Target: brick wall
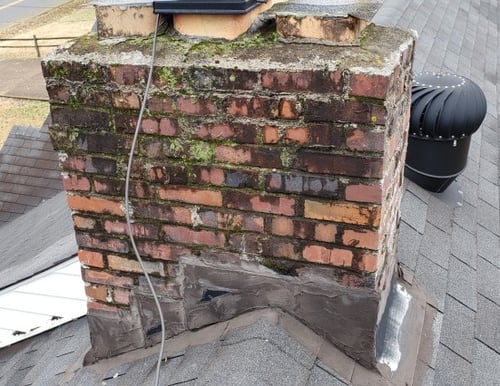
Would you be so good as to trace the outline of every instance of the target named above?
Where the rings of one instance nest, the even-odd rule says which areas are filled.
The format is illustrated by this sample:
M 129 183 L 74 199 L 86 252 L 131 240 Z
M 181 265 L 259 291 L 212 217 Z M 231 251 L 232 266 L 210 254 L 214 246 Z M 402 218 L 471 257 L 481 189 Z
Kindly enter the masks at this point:
M 197 41 L 161 36 L 151 91 L 135 154 L 130 191 L 134 237 L 160 295 L 170 335 L 215 322 L 258 307 L 279 307 L 299 318 L 367 366 L 374 363 L 374 336 L 394 269 L 394 250 L 398 224 L 409 109 L 413 38 L 404 32 L 370 25 L 358 45 L 342 46 L 281 42 L 274 33 L 258 34 L 236 42 Z M 158 342 L 158 319 L 128 240 L 124 214 L 124 183 L 126 165 L 148 69 L 150 41 L 129 41 L 110 48 L 87 36 L 70 47 L 55 53 L 42 62 L 51 102 L 53 143 L 60 155 L 63 179 L 73 217 L 87 291 L 93 352 L 89 361 Z M 201 299 L 212 290 L 224 291 L 224 296 L 217 296 Z M 320 298 L 310 298 L 313 286 L 319 286 Z

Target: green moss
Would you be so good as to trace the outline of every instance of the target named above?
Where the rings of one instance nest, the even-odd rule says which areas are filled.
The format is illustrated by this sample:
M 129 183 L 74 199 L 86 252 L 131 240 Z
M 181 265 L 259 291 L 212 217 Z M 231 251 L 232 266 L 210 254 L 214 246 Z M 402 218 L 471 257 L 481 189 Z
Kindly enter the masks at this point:
M 200 141 L 193 143 L 190 147 L 189 153 L 192 160 L 204 162 L 209 162 L 213 159 L 214 153 L 214 146 L 209 143 Z
M 279 259 L 263 258 L 261 264 L 274 271 L 280 274 L 290 276 L 298 276 L 297 270 L 303 267 L 304 265 L 300 263 L 293 261 Z
M 190 50 L 190 53 L 195 53 L 197 52 L 202 53 L 207 56 L 218 56 L 228 54 L 236 50 L 244 48 L 266 48 L 271 47 L 278 42 L 278 34 L 275 32 L 271 32 L 267 33 L 259 33 L 251 35 L 246 35 L 237 40 L 229 41 L 205 41 L 199 42 L 193 45 Z
M 166 67 L 162 67 L 159 71 L 158 76 L 159 80 L 164 84 L 172 88 L 176 85 L 177 81 L 176 77 L 170 69 Z

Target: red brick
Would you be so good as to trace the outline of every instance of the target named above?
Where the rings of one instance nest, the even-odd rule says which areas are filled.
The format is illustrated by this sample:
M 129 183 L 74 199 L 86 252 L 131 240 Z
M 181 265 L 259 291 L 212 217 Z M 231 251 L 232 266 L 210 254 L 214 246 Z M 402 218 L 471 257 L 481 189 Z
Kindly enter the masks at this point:
M 168 225 L 164 225 L 161 230 L 164 234 L 165 239 L 175 242 L 187 244 L 204 245 L 218 247 L 222 247 L 225 245 L 226 239 L 224 234 L 211 231 L 203 230 L 198 231 L 185 227 Z
M 113 289 L 113 299 L 115 303 L 119 303 L 125 305 L 129 305 L 130 301 L 130 291 L 117 288 Z
M 337 202 L 321 202 L 306 200 L 304 204 L 304 216 L 307 218 L 347 223 L 348 224 L 365 225 L 378 226 L 380 214 L 380 208 L 375 206 L 361 206 L 356 204 Z
M 104 266 L 104 262 L 102 253 L 89 251 L 80 249 L 78 253 L 78 256 L 81 263 L 87 266 L 99 268 L 103 268 Z
M 93 284 L 95 285 L 89 285 L 85 286 L 85 291 L 87 296 L 93 299 L 98 300 L 103 302 L 107 302 L 108 295 L 108 291 L 106 287 L 105 286 L 97 285 Z
M 341 249 L 335 248 L 331 249 L 316 245 L 305 246 L 303 253 L 303 256 L 307 261 L 315 263 L 326 264 L 343 267 L 352 267 L 353 255 L 352 251 Z
M 280 139 L 279 130 L 278 128 L 273 126 L 265 125 L 263 128 L 263 143 L 267 144 L 271 144 L 278 143 Z
M 382 190 L 380 185 L 355 184 L 356 185 L 347 185 L 345 192 L 345 196 L 346 200 L 351 201 L 361 202 L 374 203 L 380 204 L 382 201 Z
M 86 230 L 94 229 L 96 225 L 96 220 L 92 218 L 89 218 L 76 215 L 73 215 L 73 221 L 75 228 L 82 229 L 88 229 Z
M 186 248 L 169 244 L 145 241 L 137 241 L 137 247 L 141 255 L 146 256 L 157 259 L 168 261 L 176 261 L 181 256 L 190 255 L 191 251 Z
M 90 181 L 86 177 L 79 175 L 68 175 L 70 176 L 65 176 L 62 178 L 64 189 L 68 191 L 90 191 L 90 187 L 91 187 Z
M 270 98 L 264 97 L 255 97 L 251 98 L 237 97 L 231 97 L 228 101 L 228 106 L 225 112 L 230 115 L 260 118 L 267 117 L 271 116 L 272 107 L 272 103 Z
M 186 202 L 187 203 L 219 207 L 222 206 L 222 196 L 221 192 L 209 190 L 193 189 L 178 187 L 168 186 L 170 187 L 162 187 L 158 189 L 159 198 L 163 200 L 176 201 Z
M 173 136 L 177 135 L 178 131 L 178 124 L 177 120 L 169 118 L 161 118 L 159 125 L 159 132 L 161 135 L 168 136 Z
M 314 236 L 315 240 L 319 241 L 328 242 L 335 242 L 336 238 L 337 230 L 337 226 L 334 224 L 326 224 L 318 223 L 315 227 L 315 234 Z
M 300 256 L 294 243 L 290 241 L 282 240 L 275 238 L 271 238 L 263 242 L 263 255 L 270 256 L 280 258 L 285 258 L 293 260 L 298 260 Z
M 119 287 L 129 287 L 133 286 L 134 282 L 132 278 L 125 276 L 121 274 L 113 274 L 103 271 L 99 271 L 88 269 L 83 269 L 83 278 L 85 282 L 107 285 Z
M 390 83 L 390 78 L 389 76 L 358 73 L 353 73 L 350 77 L 349 85 L 350 89 L 349 95 L 354 96 L 373 98 L 381 99 L 385 99 Z
M 215 149 L 215 157 L 218 162 L 247 165 L 270 168 L 277 168 L 281 167 L 280 149 L 264 147 L 246 146 L 243 145 L 235 146 L 218 145 Z
M 225 180 L 224 170 L 219 168 L 213 167 L 201 167 L 200 170 L 200 175 L 199 177 L 201 182 L 204 183 L 214 185 L 223 185 Z
M 125 65 L 122 64 L 110 66 L 110 70 L 111 80 L 115 82 L 120 85 L 133 85 L 146 82 L 148 75 L 148 66 L 129 65 Z
M 342 125 L 333 123 L 326 124 L 313 124 L 308 127 L 310 142 L 313 145 L 326 146 L 339 147 L 343 147 L 344 143 L 344 135 L 343 133 L 344 129 Z
M 89 212 L 122 216 L 124 215 L 121 202 L 117 201 L 114 201 L 97 197 L 90 197 L 75 195 L 68 195 L 67 198 L 68 206 L 73 210 L 85 212 Z
M 131 225 L 133 236 L 141 238 L 154 239 L 158 239 L 158 226 L 153 224 L 146 224 L 132 223 Z M 127 224 L 125 222 L 106 220 L 104 223 L 104 228 L 107 233 L 118 234 L 128 234 Z
M 378 259 L 376 255 L 371 253 L 363 253 L 358 267 L 360 271 L 368 272 L 372 273 L 377 271 L 378 269 Z
M 141 132 L 147 134 L 157 134 L 159 129 L 159 124 L 157 120 L 152 118 L 144 118 L 142 121 L 141 128 Z
M 288 218 L 284 217 L 276 217 L 272 219 L 271 228 L 271 232 L 276 235 L 283 236 L 293 236 L 294 232 L 294 224 L 292 220 Z
M 189 98 L 179 97 L 176 101 L 176 110 L 182 113 L 193 115 L 212 115 L 216 113 L 217 109 L 215 105 L 211 99 L 197 98 Z
M 272 71 L 264 71 L 261 75 L 262 88 L 280 92 L 301 92 L 303 91 L 319 93 L 328 92 L 341 92 L 343 86 L 341 73 L 339 72 L 328 73 L 324 71 L 308 71 L 294 72 Z
M 170 113 L 174 112 L 174 108 L 175 102 L 171 97 L 152 95 L 149 99 L 147 105 L 148 109 L 153 112 L 163 112 Z
M 177 222 L 185 224 L 191 224 L 191 213 L 188 208 L 171 206 L 171 205 L 146 202 L 147 203 L 139 202 L 134 207 L 134 213 L 136 218 L 143 218 L 149 220 L 153 219 L 158 220 L 170 222 Z
M 224 202 L 225 206 L 232 209 L 246 210 L 288 216 L 295 216 L 295 200 L 289 197 L 285 197 L 266 195 L 251 194 L 235 191 L 229 191 L 225 193 Z
M 287 143 L 305 144 L 309 141 L 309 132 L 307 128 L 301 127 L 295 127 L 297 128 L 293 128 L 287 129 L 285 136 L 285 139 Z
M 242 254 L 260 254 L 262 250 L 262 245 L 260 240 L 261 236 L 260 235 L 250 234 L 234 233 L 229 235 L 228 243 L 230 248 L 235 251 Z
M 61 160 L 61 165 L 62 169 L 66 170 L 85 171 L 86 167 L 86 157 L 84 156 L 75 156 L 72 155 L 68 156 L 63 160 Z
M 353 230 L 344 230 L 342 238 L 343 245 L 359 248 L 365 248 L 375 250 L 379 248 L 380 237 L 379 233 L 374 231 L 368 230 L 357 231 Z
M 374 131 L 370 129 L 352 128 L 347 131 L 346 145 L 349 149 L 354 150 L 361 151 L 380 152 L 384 152 L 385 136 L 385 132 L 381 130 L 377 131 Z
M 383 160 L 380 158 L 366 157 L 350 155 L 338 154 L 328 152 L 308 151 L 299 151 L 297 157 L 299 162 L 303 168 L 312 173 L 320 173 L 333 174 L 357 177 L 376 178 L 382 178 L 383 174 Z
M 201 125 L 196 132 L 195 136 L 202 139 L 217 140 L 228 139 L 233 137 L 235 133 L 234 129 L 231 125 L 227 124 L 216 124 L 211 126 L 207 125 Z

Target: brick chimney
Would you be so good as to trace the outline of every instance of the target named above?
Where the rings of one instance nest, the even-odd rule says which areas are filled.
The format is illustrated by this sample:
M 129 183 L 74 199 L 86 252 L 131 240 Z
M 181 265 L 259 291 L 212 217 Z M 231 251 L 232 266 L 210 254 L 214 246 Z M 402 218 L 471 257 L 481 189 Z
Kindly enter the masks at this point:
M 249 32 L 232 41 L 188 36 L 198 32 L 168 30 L 159 40 L 152 87 L 135 154 L 130 189 L 134 237 L 159 294 L 169 336 L 195 329 L 259 308 L 278 308 L 296 317 L 365 366 L 375 366 L 376 335 L 395 269 L 394 251 L 398 225 L 409 114 L 413 36 L 400 30 L 367 25 L 373 10 L 366 1 L 362 6 L 305 6 L 301 0 L 267 6 Z M 68 204 L 71 208 L 88 299 L 88 317 L 93 348 L 86 359 L 92 361 L 159 342 L 159 318 L 127 236 L 124 213 L 124 182 L 128 155 L 147 76 L 151 52 L 151 39 L 102 41 L 95 36 L 86 36 L 48 56 L 43 62 L 52 113 L 51 137 L 60 157 Z

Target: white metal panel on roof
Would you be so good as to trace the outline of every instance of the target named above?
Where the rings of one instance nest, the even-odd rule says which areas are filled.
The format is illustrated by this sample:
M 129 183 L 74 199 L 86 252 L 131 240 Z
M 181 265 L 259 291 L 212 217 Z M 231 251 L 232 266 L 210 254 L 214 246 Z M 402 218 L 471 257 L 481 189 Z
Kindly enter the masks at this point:
M 69 321 L 85 315 L 87 311 L 84 284 L 81 278 L 80 269 L 80 263 L 76 257 L 49 270 L 17 284 L 0 291 L 0 348 L 56 327 Z

